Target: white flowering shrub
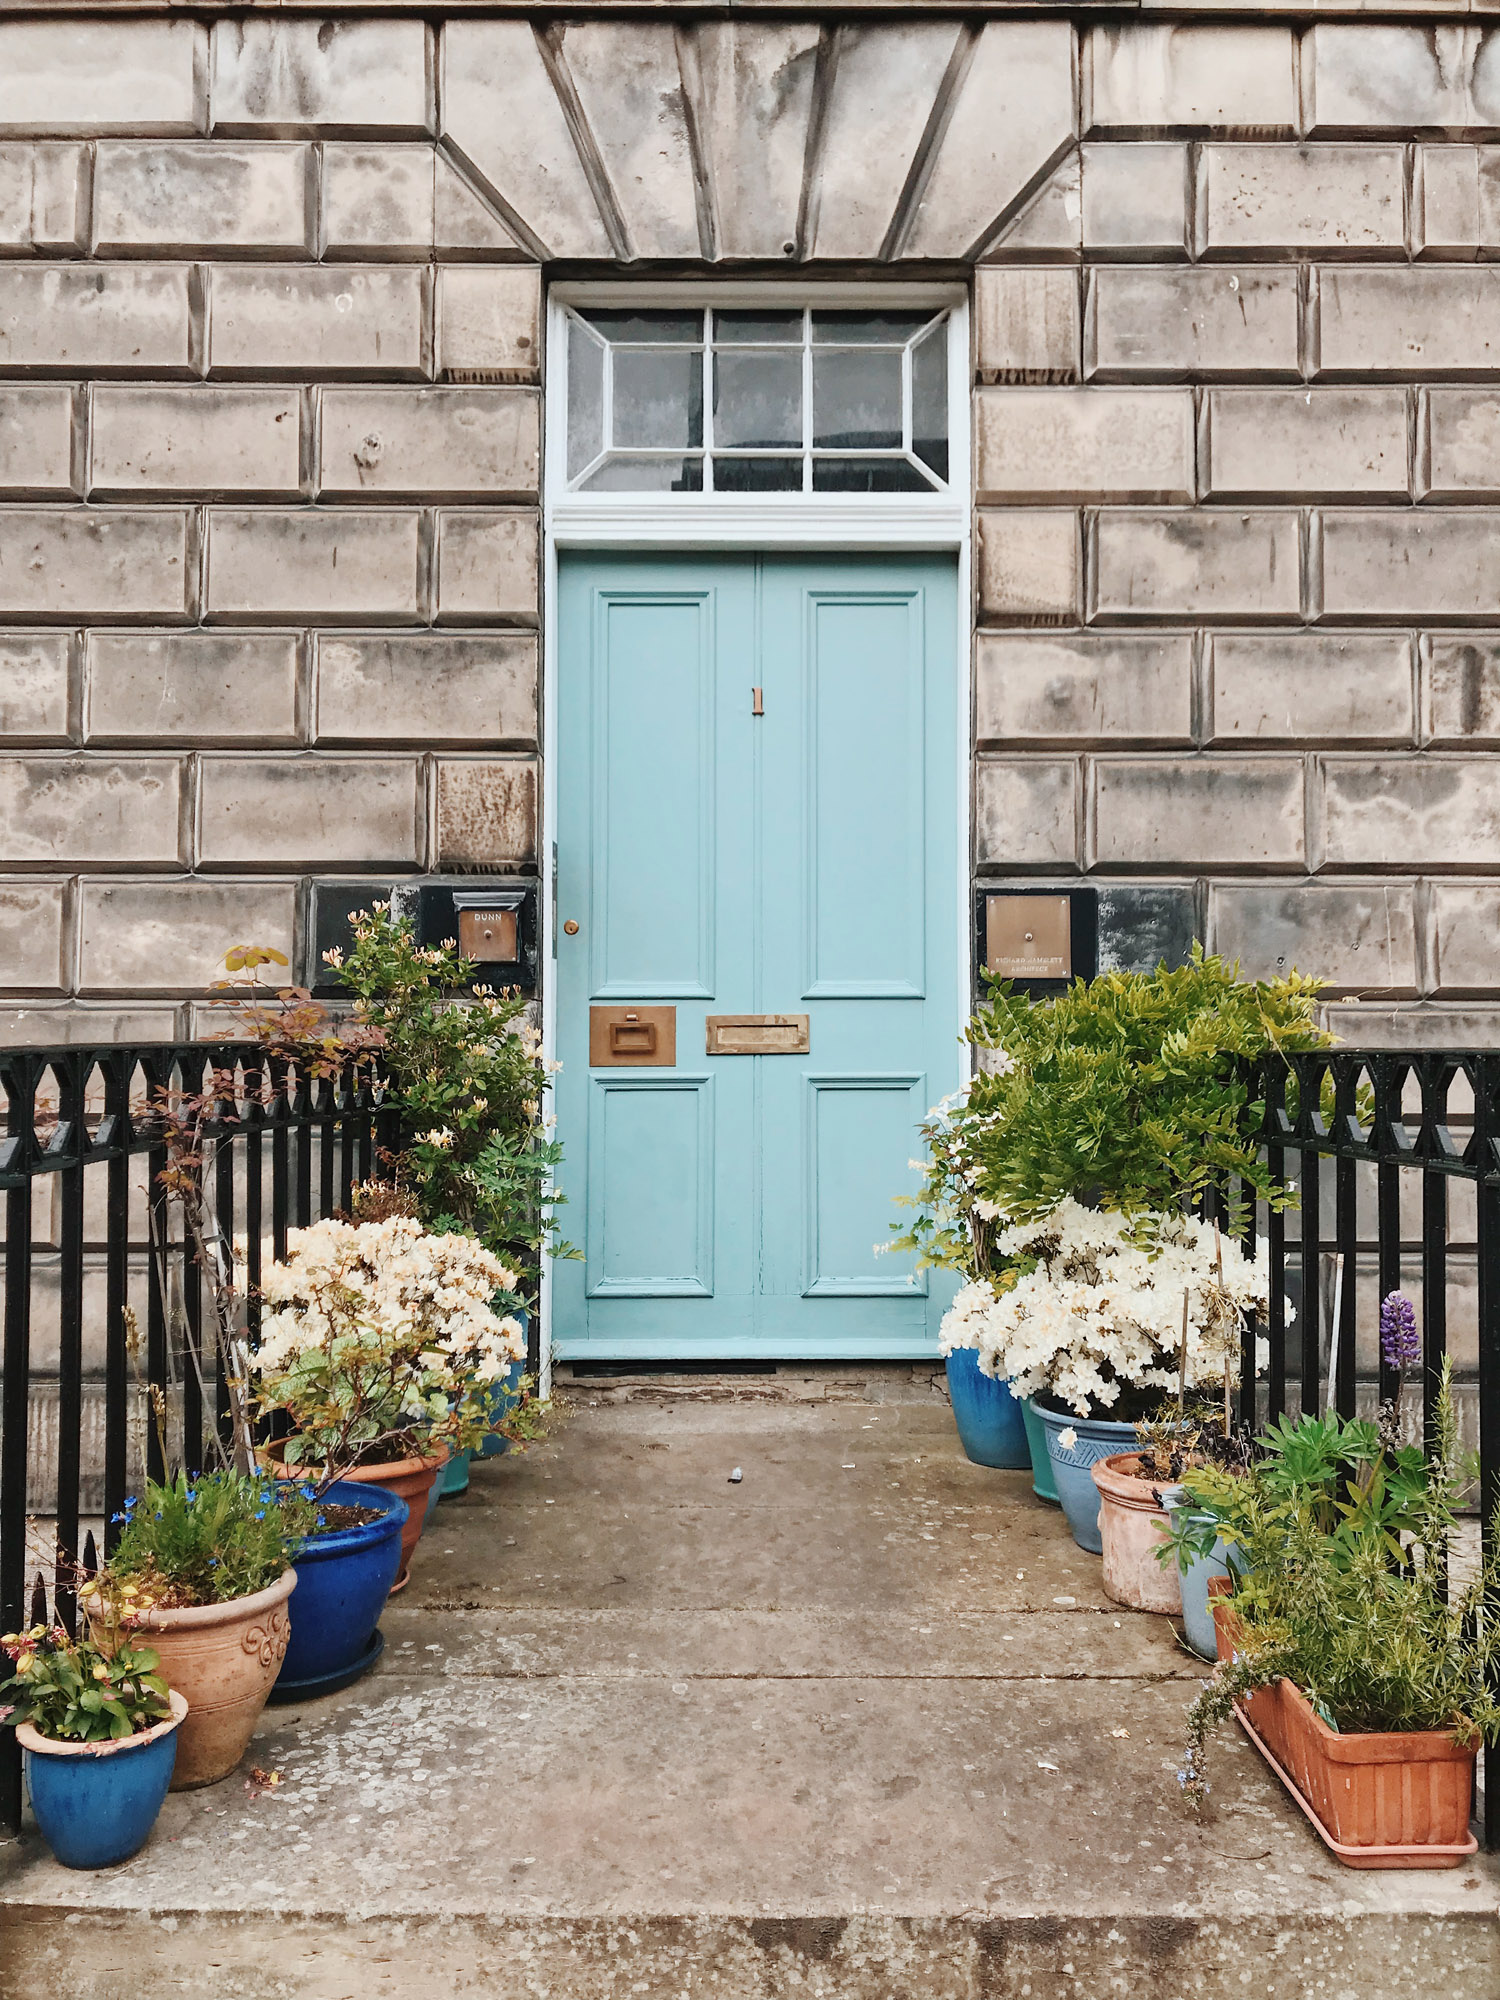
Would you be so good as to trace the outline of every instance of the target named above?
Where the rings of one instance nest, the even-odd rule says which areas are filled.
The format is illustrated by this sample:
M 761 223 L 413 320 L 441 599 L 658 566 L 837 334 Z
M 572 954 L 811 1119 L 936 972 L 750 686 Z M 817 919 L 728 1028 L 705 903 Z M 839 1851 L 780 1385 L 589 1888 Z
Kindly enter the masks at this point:
M 493 1384 L 526 1352 L 514 1271 L 470 1235 L 433 1233 L 410 1215 L 360 1223 L 326 1220 L 288 1234 L 288 1256 L 263 1274 L 260 1338 L 250 1362 L 254 1400 L 260 1413 L 285 1412 L 294 1432 L 277 1450 L 286 1462 L 334 1477 L 356 1464 L 384 1463 L 446 1447 L 473 1448 L 485 1433 Z
M 995 1252 L 1008 1266 L 997 1280 L 980 1280 L 962 1287 L 941 1324 L 943 1351 L 975 1346 L 984 1373 L 1009 1380 L 1017 1396 L 1042 1395 L 1085 1416 L 1109 1416 L 1123 1400 L 1131 1407 L 1178 1388 L 1184 1306 L 1187 1301 L 1186 1387 L 1218 1389 L 1229 1367 L 1237 1370 L 1243 1317 L 1265 1310 L 1268 1285 L 1265 1245 L 1250 1260 L 1238 1244 L 1195 1217 L 1173 1212 L 1156 1216 L 1148 1233 L 1135 1232 L 1124 1215 L 1084 1207 L 1069 1197 L 1040 1220 L 1009 1225 L 995 1235 Z M 1257 1341 L 1257 1367 L 1266 1363 L 1266 1342 Z

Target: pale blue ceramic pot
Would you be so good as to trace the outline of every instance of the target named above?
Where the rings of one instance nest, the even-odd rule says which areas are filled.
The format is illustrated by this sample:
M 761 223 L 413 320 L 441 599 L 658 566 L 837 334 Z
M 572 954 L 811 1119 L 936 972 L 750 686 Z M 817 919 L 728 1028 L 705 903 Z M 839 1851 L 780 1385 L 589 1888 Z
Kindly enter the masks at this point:
M 1135 1424 L 1085 1418 L 1035 1405 L 1036 1413 L 1045 1430 L 1057 1494 L 1076 1543 L 1088 1552 L 1102 1555 L 1102 1540 L 1099 1523 L 1100 1495 L 1091 1473 L 1096 1461 L 1135 1448 L 1138 1442 Z M 1064 1446 L 1059 1437 L 1068 1432 L 1072 1441 Z

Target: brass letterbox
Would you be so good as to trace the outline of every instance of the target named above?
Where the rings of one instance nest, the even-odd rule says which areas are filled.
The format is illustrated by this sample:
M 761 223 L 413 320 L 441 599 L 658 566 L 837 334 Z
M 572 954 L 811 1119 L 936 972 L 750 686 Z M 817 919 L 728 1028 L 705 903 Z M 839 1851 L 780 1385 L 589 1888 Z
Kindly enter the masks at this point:
M 589 1061 L 592 1068 L 615 1066 L 675 1066 L 676 1054 L 676 1007 L 626 1004 L 619 1006 L 591 1006 L 589 1022 Z
M 809 1015 L 706 1016 L 706 1053 L 711 1056 L 741 1054 L 753 1055 L 795 1054 L 808 1052 L 810 1046 Z

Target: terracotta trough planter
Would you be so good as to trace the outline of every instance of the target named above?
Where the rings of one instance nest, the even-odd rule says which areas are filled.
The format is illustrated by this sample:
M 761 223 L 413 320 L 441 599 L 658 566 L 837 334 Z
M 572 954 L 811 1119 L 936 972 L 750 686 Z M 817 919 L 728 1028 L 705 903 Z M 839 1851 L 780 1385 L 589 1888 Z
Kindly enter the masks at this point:
M 380 1486 L 396 1494 L 408 1504 L 408 1519 L 402 1530 L 401 1563 L 391 1594 L 401 1591 L 409 1580 L 410 1559 L 424 1529 L 433 1482 L 448 1460 L 446 1447 L 435 1454 L 341 1471 L 340 1480 Z M 265 1467 L 277 1480 L 306 1480 L 306 1469 L 281 1464 L 264 1452 Z
M 298 1581 L 295 1569 L 288 1568 L 274 1585 L 251 1595 L 211 1605 L 149 1611 L 131 1618 L 131 1630 L 160 1656 L 160 1671 L 171 1689 L 185 1697 L 189 1711 L 179 1727 L 171 1790 L 180 1791 L 215 1783 L 233 1771 L 240 1762 L 282 1665 L 290 1628 L 287 1602 Z
M 1469 1829 L 1477 1749 L 1460 1747 L 1444 1731 L 1340 1733 L 1328 1727 L 1294 1683 L 1284 1679 L 1236 1703 L 1236 1711 L 1247 1734 L 1331 1850 L 1347 1866 L 1372 1869 L 1458 1867 L 1477 1850 L 1477 1840 Z M 1220 1660 L 1232 1658 L 1237 1621 L 1220 1600 L 1213 1608 Z M 1210 1582 L 1211 1599 L 1221 1600 L 1233 1586 L 1224 1578 Z
M 1157 1496 L 1162 1482 L 1138 1477 L 1139 1453 L 1129 1452 L 1109 1456 L 1094 1463 L 1091 1475 L 1099 1491 L 1104 1591 L 1113 1601 L 1128 1607 L 1171 1616 L 1181 1616 L 1182 1604 L 1179 1573 L 1176 1564 L 1157 1562 L 1155 1551 L 1169 1530 L 1168 1517 Z

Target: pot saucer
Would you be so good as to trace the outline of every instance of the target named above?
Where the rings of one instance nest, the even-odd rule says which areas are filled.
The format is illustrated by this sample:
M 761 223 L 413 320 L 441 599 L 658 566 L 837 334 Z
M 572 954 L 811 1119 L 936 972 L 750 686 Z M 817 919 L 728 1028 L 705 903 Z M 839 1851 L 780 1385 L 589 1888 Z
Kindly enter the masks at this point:
M 321 1697 L 343 1689 L 360 1678 L 373 1667 L 382 1655 L 385 1644 L 383 1633 L 377 1628 L 356 1660 L 327 1674 L 293 1682 L 278 1678 L 269 1695 L 269 1705 L 287 1705 L 301 1700 Z

